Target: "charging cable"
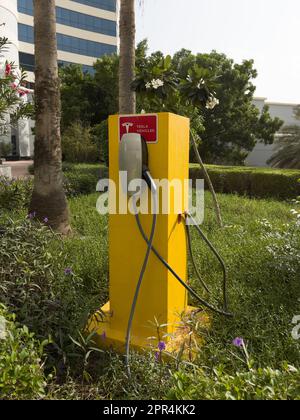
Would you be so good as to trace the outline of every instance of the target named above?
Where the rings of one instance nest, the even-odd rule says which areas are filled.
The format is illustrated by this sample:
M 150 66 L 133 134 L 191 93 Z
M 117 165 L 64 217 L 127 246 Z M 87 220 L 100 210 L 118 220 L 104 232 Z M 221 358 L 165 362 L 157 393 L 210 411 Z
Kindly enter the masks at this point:
M 232 317 L 234 315 L 226 310 L 228 309 L 220 309 L 215 307 L 202 298 L 177 274 L 167 262 L 160 254 L 155 247 L 151 243 L 151 248 L 155 255 L 161 262 L 173 275 L 179 282 L 197 301 L 208 309 L 220 315 L 228 317 Z M 149 240 L 143 229 L 138 212 L 136 206 L 136 204 L 133 200 L 134 211 L 137 224 L 140 232 L 145 242 L 149 245 Z M 227 303 L 227 298 L 225 302 L 224 308 Z M 225 289 L 226 291 L 226 286 Z
M 127 372 L 129 377 L 131 376 L 130 363 L 130 344 L 132 327 L 136 306 L 140 290 L 143 280 L 148 263 L 149 258 L 153 244 L 153 241 L 155 233 L 157 220 L 157 189 L 156 185 L 148 170 L 143 171 L 143 176 L 147 183 L 149 187 L 152 194 L 153 200 L 153 218 L 151 231 L 149 239 L 147 237 L 147 249 L 143 264 L 140 272 L 133 300 L 131 307 L 128 323 L 125 344 L 126 352 L 125 356 Z M 138 211 L 137 208 L 136 203 L 140 197 L 140 193 L 134 195 L 132 199 L 133 201 L 134 211 L 136 215 Z
M 161 255 L 153 245 L 153 244 L 157 221 L 157 209 L 158 205 L 157 188 L 155 183 L 150 173 L 147 169 L 143 169 L 143 176 L 151 192 L 153 200 L 153 206 L 152 208 L 153 218 L 151 230 L 149 238 L 147 236 L 142 226 L 137 207 L 137 202 L 140 198 L 140 193 L 134 195 L 132 198 L 134 212 L 138 228 L 143 238 L 147 245 L 147 250 L 139 276 L 130 312 L 127 328 L 125 343 L 126 352 L 125 356 L 127 373 L 129 378 L 131 377 L 130 360 L 130 346 L 132 326 L 135 312 L 140 290 L 147 267 L 151 251 L 151 250 L 161 262 L 172 274 L 187 291 L 202 305 L 208 309 L 220 315 L 228 317 L 233 317 L 232 313 L 228 312 L 227 293 L 227 273 L 226 266 L 220 255 L 212 244 L 202 231 L 190 213 L 186 212 L 185 217 L 186 215 L 185 223 L 189 249 L 193 265 L 197 276 L 202 285 L 207 292 L 211 293 L 208 287 L 201 277 L 196 265 L 193 254 L 190 231 L 188 222 L 188 218 L 191 219 L 201 237 L 215 255 L 222 266 L 223 272 L 223 295 L 224 309 L 219 309 L 208 302 L 201 297 L 178 275 Z
M 214 246 L 205 235 L 193 217 L 189 212 L 186 212 L 186 216 L 187 216 L 185 225 L 187 230 L 190 244 L 190 252 L 192 261 L 197 275 L 199 279 L 200 279 L 198 271 L 194 260 L 192 246 L 191 247 L 190 231 L 188 222 L 188 218 L 192 219 L 193 224 L 201 237 L 211 250 L 218 260 L 222 268 L 223 274 L 223 297 L 224 309 L 227 313 L 228 308 L 227 291 L 227 269 L 224 261 Z M 203 284 L 203 279 L 202 282 Z

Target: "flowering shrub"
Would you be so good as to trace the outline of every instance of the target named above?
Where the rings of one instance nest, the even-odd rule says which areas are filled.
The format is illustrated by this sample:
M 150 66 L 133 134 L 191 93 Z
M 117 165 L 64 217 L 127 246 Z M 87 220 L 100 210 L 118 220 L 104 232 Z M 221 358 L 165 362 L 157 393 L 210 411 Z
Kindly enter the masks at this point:
M 39 399 L 44 397 L 46 384 L 42 366 L 42 360 L 44 356 L 44 346 L 46 342 L 40 343 L 28 329 L 26 326 L 19 326 L 15 321 L 15 315 L 10 315 L 2 304 L 0 304 L 0 400 L 5 399 Z
M 20 118 L 28 118 L 33 116 L 33 105 L 27 101 L 27 95 L 33 93 L 33 91 L 26 88 L 26 73 L 20 70 L 12 63 L 2 60 L 1 52 L 4 51 L 8 43 L 8 39 L 0 37 L 0 135 L 5 134 L 10 124 L 15 124 Z

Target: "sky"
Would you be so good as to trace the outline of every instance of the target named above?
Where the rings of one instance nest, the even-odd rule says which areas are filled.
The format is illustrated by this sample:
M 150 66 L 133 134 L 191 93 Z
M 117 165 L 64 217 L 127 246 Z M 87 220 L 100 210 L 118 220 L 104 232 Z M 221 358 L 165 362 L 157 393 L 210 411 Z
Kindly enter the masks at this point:
M 139 6 L 139 0 L 137 0 L 137 42 L 147 38 L 149 45 L 149 52 L 160 50 L 166 54 L 172 54 L 182 48 L 190 49 L 193 53 L 216 51 L 224 53 L 229 57 L 240 63 L 245 59 L 254 59 L 255 67 L 258 71 L 258 78 L 253 82 L 257 87 L 256 96 L 266 97 L 271 101 L 295 103 L 300 103 L 300 0 L 143 0 L 144 6 Z

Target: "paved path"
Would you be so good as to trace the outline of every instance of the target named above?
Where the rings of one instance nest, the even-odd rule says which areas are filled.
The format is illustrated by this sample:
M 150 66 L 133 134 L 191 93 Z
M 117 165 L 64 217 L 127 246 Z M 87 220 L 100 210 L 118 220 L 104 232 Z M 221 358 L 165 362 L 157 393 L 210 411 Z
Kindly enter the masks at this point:
M 25 160 L 27 161 L 20 161 L 10 162 L 6 162 L 7 167 L 8 166 L 11 166 L 12 170 L 12 177 L 15 178 L 23 178 L 31 175 L 28 172 L 28 167 L 33 164 L 33 161 L 29 160 Z

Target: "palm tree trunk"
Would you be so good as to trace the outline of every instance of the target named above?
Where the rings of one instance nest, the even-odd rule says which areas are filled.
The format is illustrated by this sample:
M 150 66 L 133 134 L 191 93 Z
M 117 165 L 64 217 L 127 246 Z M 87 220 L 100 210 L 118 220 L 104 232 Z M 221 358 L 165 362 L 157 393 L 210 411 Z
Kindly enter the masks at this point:
M 131 85 L 135 77 L 135 0 L 121 0 L 119 30 L 120 28 L 120 50 L 119 73 L 119 114 L 136 114 L 136 93 L 132 90 Z
M 216 215 L 218 223 L 221 228 L 223 228 L 223 222 L 221 214 L 221 212 L 218 200 L 212 183 L 208 173 L 205 167 L 199 152 L 196 141 L 193 134 L 192 129 L 190 132 L 193 146 L 195 154 L 201 169 L 202 170 L 210 191 L 212 195 Z
M 65 235 L 70 231 L 68 206 L 63 185 L 61 140 L 60 129 L 60 89 L 58 73 L 57 54 L 55 0 L 34 0 L 34 20 L 35 54 L 36 67 L 35 72 L 35 97 L 36 115 L 34 173 L 34 187 L 30 207 L 30 212 L 36 212 L 37 217 L 41 220 L 48 219 L 47 223 L 55 230 Z

